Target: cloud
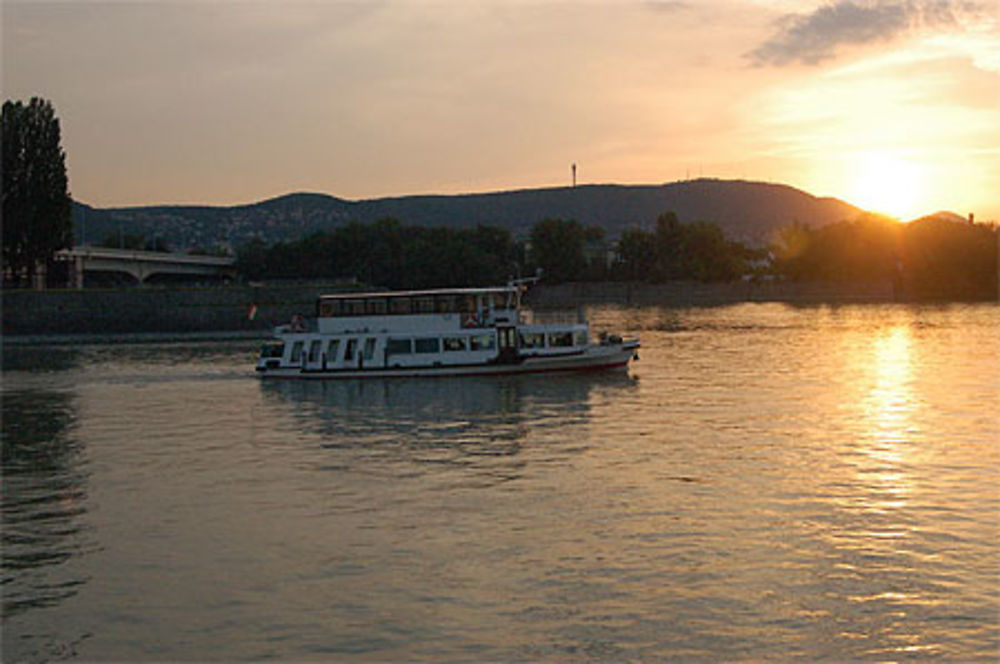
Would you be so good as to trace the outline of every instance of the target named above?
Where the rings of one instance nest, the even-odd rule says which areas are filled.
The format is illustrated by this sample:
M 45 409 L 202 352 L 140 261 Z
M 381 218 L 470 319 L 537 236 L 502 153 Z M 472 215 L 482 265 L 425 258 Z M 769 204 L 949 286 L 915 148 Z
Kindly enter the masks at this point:
M 656 11 L 673 12 L 675 11 L 691 9 L 690 3 L 686 1 L 670 0 L 643 0 L 642 5 Z
M 797 63 L 815 65 L 834 57 L 840 48 L 891 41 L 916 29 L 951 27 L 958 25 L 960 15 L 973 9 L 971 3 L 954 0 L 842 0 L 824 5 L 809 14 L 789 14 L 779 20 L 777 33 L 747 55 L 753 64 L 781 66 Z

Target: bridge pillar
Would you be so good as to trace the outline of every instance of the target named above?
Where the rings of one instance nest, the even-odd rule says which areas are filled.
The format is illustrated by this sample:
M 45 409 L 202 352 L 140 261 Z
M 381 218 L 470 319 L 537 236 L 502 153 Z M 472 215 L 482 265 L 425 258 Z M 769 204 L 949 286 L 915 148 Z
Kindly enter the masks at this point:
M 82 289 L 84 285 L 84 260 L 83 256 L 77 256 L 72 259 L 72 263 L 68 270 L 69 288 Z
M 32 289 L 41 291 L 46 289 L 47 277 L 47 266 L 45 260 L 37 260 L 35 263 L 35 270 L 33 274 L 32 285 Z

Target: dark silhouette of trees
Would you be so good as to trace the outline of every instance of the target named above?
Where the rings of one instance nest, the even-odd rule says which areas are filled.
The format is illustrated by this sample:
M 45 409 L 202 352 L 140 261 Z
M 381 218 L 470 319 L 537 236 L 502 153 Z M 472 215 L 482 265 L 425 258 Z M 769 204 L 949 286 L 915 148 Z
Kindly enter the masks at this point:
M 534 224 L 530 237 L 530 259 L 533 265 L 543 270 L 543 280 L 554 282 L 560 282 L 578 280 L 582 278 L 587 266 L 584 251 L 587 239 L 584 227 L 576 220 L 546 219 Z
M 268 248 L 259 239 L 247 244 L 238 251 L 238 269 L 246 279 L 353 279 L 366 284 L 397 289 L 495 285 L 507 281 L 523 262 L 523 252 L 506 229 L 481 226 L 474 229 L 429 228 L 403 225 L 393 219 L 383 219 L 372 224 L 350 223 L 331 232 L 316 233 L 298 241 L 276 244 Z
M 619 276 L 625 280 L 638 282 L 650 280 L 657 263 L 657 248 L 650 233 L 637 228 L 630 228 L 623 231 L 619 241 L 618 252 L 620 262 L 618 268 Z
M 631 281 L 644 281 L 662 283 L 671 280 L 692 279 L 707 282 L 732 280 L 740 277 L 746 270 L 747 260 L 753 253 L 740 243 L 727 241 L 718 226 L 702 222 L 681 223 L 673 212 L 667 212 L 658 217 L 656 230 L 652 233 L 635 228 L 624 231 L 618 245 L 620 261 L 618 272 L 621 278 Z
M 998 254 L 997 235 L 1000 229 L 980 224 L 959 223 L 931 218 L 910 223 L 904 228 L 901 255 L 902 278 L 907 293 L 919 299 L 994 299 L 998 296 L 997 269 Z
M 905 224 L 877 215 L 863 215 L 857 218 L 814 229 L 796 225 L 782 229 L 774 249 L 773 271 L 779 276 L 796 281 L 859 281 L 892 280 L 903 296 L 916 299 L 974 299 L 995 298 L 997 291 L 997 228 L 931 217 Z
M 24 277 L 31 281 L 39 264 L 49 263 L 55 251 L 72 245 L 71 199 L 69 195 L 64 153 L 60 145 L 60 125 L 50 101 L 35 97 L 28 103 L 5 101 L 2 110 L 2 170 L 3 256 L 5 276 L 18 285 Z
M 536 223 L 532 229 L 529 242 L 528 261 L 531 270 L 541 269 L 543 281 L 555 283 L 570 281 L 598 281 L 607 278 L 607 248 L 604 242 L 604 230 L 596 226 L 585 226 L 574 220 L 549 218 Z
M 843 221 L 816 229 L 796 225 L 783 229 L 779 234 L 779 241 L 774 251 L 776 272 L 797 280 L 847 281 L 865 281 L 896 278 L 901 247 L 903 226 L 894 220 L 883 216 L 866 214 L 853 220 Z
M 121 234 L 113 233 L 105 236 L 101 243 L 98 246 L 109 248 L 158 252 L 170 252 L 170 247 L 165 238 L 158 236 L 148 239 L 142 234 Z M 209 255 L 216 255 L 202 250 L 200 251 L 191 251 L 187 253 L 199 253 Z
M 932 218 L 906 224 L 872 214 L 818 228 L 797 224 L 781 229 L 767 266 L 768 252 L 727 240 L 718 227 L 704 222 L 684 223 L 668 212 L 659 218 L 654 232 L 635 228 L 625 230 L 618 242 L 618 263 L 609 270 L 605 263 L 607 252 L 601 229 L 585 227 L 573 220 L 546 219 L 533 226 L 529 248 L 515 240 L 506 229 L 484 226 L 472 229 L 408 226 L 389 218 L 370 224 L 350 223 L 331 232 L 317 233 L 297 241 L 267 246 L 257 239 L 239 250 L 238 267 L 246 279 L 353 279 L 369 285 L 395 289 L 495 285 L 541 266 L 546 282 L 616 279 L 660 283 L 671 280 L 730 281 L 751 273 L 768 272 L 789 280 L 861 282 L 891 280 L 898 293 L 916 299 L 972 299 L 997 297 L 997 228 Z

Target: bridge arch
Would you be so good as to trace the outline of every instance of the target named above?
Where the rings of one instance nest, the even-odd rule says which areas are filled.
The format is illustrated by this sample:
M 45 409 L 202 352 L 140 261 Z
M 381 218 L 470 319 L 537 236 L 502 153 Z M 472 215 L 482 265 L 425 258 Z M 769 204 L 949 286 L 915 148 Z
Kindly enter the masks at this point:
M 236 274 L 234 257 L 200 256 L 184 254 L 95 247 L 75 247 L 57 252 L 56 260 L 69 262 L 70 287 L 83 288 L 85 274 L 127 274 L 138 284 L 146 283 L 155 276 L 160 280 L 176 277 L 196 277 L 217 280 L 234 279 Z

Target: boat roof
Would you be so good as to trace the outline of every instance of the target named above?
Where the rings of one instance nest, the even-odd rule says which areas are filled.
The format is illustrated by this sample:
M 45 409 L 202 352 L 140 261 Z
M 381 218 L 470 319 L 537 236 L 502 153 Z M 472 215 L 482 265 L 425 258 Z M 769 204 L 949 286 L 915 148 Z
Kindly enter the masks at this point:
M 431 289 L 423 290 L 354 292 L 320 295 L 320 300 L 331 299 L 351 299 L 397 297 L 422 297 L 442 295 L 468 295 L 491 294 L 505 294 L 517 291 L 517 286 L 509 285 L 510 286 L 467 288 Z

